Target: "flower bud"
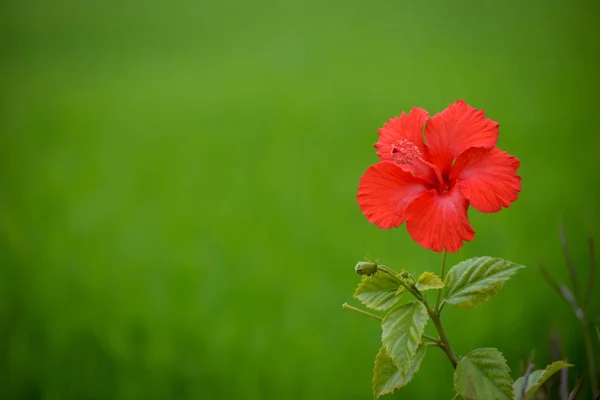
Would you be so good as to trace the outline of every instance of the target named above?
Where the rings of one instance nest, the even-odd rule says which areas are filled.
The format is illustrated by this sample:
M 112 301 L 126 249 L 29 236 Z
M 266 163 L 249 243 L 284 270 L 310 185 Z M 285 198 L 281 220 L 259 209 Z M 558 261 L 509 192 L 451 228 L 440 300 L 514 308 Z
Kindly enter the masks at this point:
M 355 270 L 357 274 L 362 275 L 373 275 L 376 271 L 377 273 L 377 265 L 376 263 L 368 262 L 364 261 L 366 262 L 358 262 L 355 267 Z

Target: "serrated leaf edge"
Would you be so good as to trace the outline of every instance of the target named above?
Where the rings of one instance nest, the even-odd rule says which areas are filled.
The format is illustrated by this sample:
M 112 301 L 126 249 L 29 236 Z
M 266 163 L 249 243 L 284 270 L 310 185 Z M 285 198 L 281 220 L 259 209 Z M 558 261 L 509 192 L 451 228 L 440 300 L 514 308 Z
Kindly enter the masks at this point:
M 417 280 L 415 287 L 420 291 L 424 291 L 434 289 L 441 289 L 445 287 L 445 285 L 443 281 L 436 274 L 429 272 L 426 271 L 421 274 Z M 424 278 L 429 278 L 433 280 L 436 284 L 436 286 L 429 286 L 422 285 L 422 280 L 426 279 Z M 439 284 L 436 283 L 439 282 Z

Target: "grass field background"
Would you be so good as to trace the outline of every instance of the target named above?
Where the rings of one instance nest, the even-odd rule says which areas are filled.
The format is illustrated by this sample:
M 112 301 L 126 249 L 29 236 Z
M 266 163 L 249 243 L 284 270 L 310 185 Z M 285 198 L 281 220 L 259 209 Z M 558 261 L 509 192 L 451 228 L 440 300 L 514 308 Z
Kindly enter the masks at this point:
M 598 233 L 600 131 L 598 127 L 598 5 L 590 1 L 426 1 L 422 2 L 296 1 L 273 0 L 209 2 L 5 1 L 0 7 L 0 350 L 1 399 L 367 399 L 374 360 L 381 336 L 377 322 L 342 310 L 359 280 L 352 267 L 367 254 L 397 269 L 438 272 L 441 256 L 423 249 L 411 240 L 404 227 L 384 232 L 366 221 L 355 200 L 358 178 L 375 159 L 376 130 L 389 118 L 416 105 L 436 113 L 461 98 L 501 124 L 498 146 L 521 159 L 522 194 L 509 209 L 490 215 L 470 212 L 476 238 L 448 260 L 452 264 L 477 255 L 499 256 L 526 265 L 493 300 L 471 311 L 446 308 L 443 317 L 452 346 L 462 355 L 477 347 L 497 347 L 505 354 L 516 377 L 523 374 L 523 361 L 534 348 L 538 368 L 550 361 L 548 337 L 556 331 L 571 362 L 571 382 L 585 372 L 584 348 L 575 317 L 543 281 L 537 269 L 544 264 L 556 278 L 567 280 L 556 227 L 562 219 L 583 286 L 588 267 L 587 236 Z M 414 380 L 396 398 L 452 398 L 452 369 L 441 351 L 431 350 Z

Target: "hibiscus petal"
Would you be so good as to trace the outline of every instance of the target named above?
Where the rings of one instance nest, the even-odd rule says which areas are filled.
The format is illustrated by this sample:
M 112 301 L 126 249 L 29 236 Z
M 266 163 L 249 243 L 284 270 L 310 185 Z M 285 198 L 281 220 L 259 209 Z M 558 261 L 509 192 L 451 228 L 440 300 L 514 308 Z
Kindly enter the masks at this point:
M 476 109 L 459 100 L 427 121 L 425 133 L 425 139 L 429 149 L 430 159 L 440 170 L 441 174 L 447 174 L 453 162 L 459 154 L 472 147 L 492 148 L 496 144 L 499 132 L 499 124 L 485 117 L 484 111 Z
M 423 193 L 411 202 L 406 211 L 407 229 L 413 239 L 427 249 L 440 252 L 445 248 L 447 252 L 455 252 L 462 247 L 463 241 L 471 241 L 474 237 L 474 232 L 468 220 L 467 211 L 469 203 L 455 187 L 448 192 L 440 193 L 436 190 L 430 190 Z
M 403 113 L 398 117 L 392 118 L 378 131 L 379 137 L 378 141 L 374 146 L 381 161 L 397 161 L 393 153 L 394 147 L 401 143 L 409 149 L 414 148 L 421 158 L 428 159 L 429 155 L 427 147 L 423 141 L 423 127 L 430 114 L 426 110 L 419 108 L 413 108 L 409 114 Z M 430 167 L 423 164 L 417 160 L 411 163 L 405 163 L 397 162 L 400 168 L 407 172 L 433 183 L 436 179 L 433 171 Z
M 420 108 L 413 108 L 408 115 L 404 112 L 398 117 L 390 118 L 378 132 L 379 136 L 379 140 L 374 146 L 377 150 L 376 154 L 380 157 L 381 161 L 394 161 L 392 154 L 392 146 L 398 141 L 407 140 L 415 144 L 421 153 L 425 153 L 426 148 L 423 142 L 423 126 L 429 117 L 429 113 L 425 110 Z
M 456 184 L 461 192 L 469 201 L 474 208 L 485 213 L 499 212 L 502 207 L 509 207 L 511 202 L 517 200 L 521 187 L 521 178 L 516 172 L 520 165 L 519 160 L 495 147 L 491 149 L 472 148 L 461 154 L 452 168 L 451 181 L 456 180 Z
M 431 188 L 424 181 L 404 171 L 394 163 L 384 161 L 370 166 L 360 180 L 357 197 L 360 208 L 368 220 L 382 229 L 387 229 L 401 225 L 405 219 L 405 211 L 408 204 L 421 193 Z

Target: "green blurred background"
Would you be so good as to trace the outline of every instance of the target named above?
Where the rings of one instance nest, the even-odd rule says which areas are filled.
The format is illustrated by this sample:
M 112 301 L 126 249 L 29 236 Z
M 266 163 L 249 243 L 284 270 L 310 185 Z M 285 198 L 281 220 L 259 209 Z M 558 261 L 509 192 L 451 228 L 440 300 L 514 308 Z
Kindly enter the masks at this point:
M 0 399 L 369 399 L 373 360 L 380 343 L 378 323 L 342 309 L 359 280 L 352 267 L 367 254 L 394 268 L 438 272 L 441 257 L 414 244 L 404 228 L 382 232 L 363 217 L 355 200 L 358 178 L 375 159 L 376 131 L 388 118 L 417 105 L 436 113 L 461 98 L 501 123 L 499 146 L 522 160 L 523 194 L 511 208 L 492 215 L 469 213 L 477 238 L 448 260 L 451 264 L 475 255 L 500 256 L 527 265 L 492 301 L 473 310 L 446 309 L 444 319 L 450 340 L 459 353 L 486 346 L 499 347 L 518 376 L 523 372 L 522 362 L 533 348 L 539 368 L 549 361 L 548 336 L 558 331 L 568 358 L 576 363 L 570 378 L 586 373 L 584 349 L 575 317 L 542 280 L 537 268 L 544 264 L 558 279 L 567 279 L 556 226 L 563 220 L 581 277 L 587 274 L 587 235 L 598 233 L 600 131 L 598 127 L 598 2 L 555 0 L 380 2 L 259 0 L 251 2 L 5 1 L 0 5 L 0 377 Z M 397 398 L 451 398 L 451 367 L 441 351 L 429 351 L 419 375 Z

